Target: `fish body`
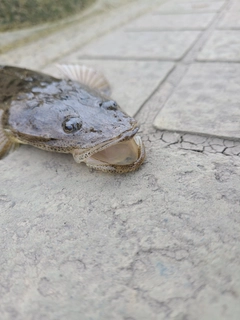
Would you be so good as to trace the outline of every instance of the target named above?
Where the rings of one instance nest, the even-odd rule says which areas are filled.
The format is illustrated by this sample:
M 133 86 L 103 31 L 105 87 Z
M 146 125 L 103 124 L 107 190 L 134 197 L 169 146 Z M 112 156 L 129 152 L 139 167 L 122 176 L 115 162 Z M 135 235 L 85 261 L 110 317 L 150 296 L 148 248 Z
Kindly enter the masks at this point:
M 84 162 L 90 167 L 104 171 L 124 173 L 135 170 L 140 166 L 144 159 L 145 155 L 144 147 L 140 137 L 136 135 L 138 128 L 136 120 L 130 117 L 123 112 L 115 101 L 108 97 L 110 89 L 107 81 L 102 75 L 87 67 L 66 66 L 59 66 L 67 79 L 58 79 L 42 73 L 20 68 L 8 66 L 0 66 L 0 115 L 1 119 L 0 130 L 0 158 L 2 158 L 18 144 L 28 144 L 45 150 L 66 153 L 72 153 L 74 158 L 78 162 Z

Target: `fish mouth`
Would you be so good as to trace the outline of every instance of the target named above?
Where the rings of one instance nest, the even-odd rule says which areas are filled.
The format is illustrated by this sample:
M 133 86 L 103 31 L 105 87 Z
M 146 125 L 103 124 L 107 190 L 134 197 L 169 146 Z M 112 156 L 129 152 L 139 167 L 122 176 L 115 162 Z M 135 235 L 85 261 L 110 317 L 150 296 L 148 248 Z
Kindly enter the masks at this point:
M 73 152 L 73 156 L 76 162 L 85 162 L 87 166 L 91 167 L 91 168 L 103 171 L 108 172 L 124 173 L 132 171 L 137 170 L 143 162 L 145 158 L 145 149 L 142 141 L 140 136 L 136 135 L 138 128 L 133 129 L 126 132 L 118 138 L 113 139 L 91 150 L 83 155 L 79 157 L 77 153 Z

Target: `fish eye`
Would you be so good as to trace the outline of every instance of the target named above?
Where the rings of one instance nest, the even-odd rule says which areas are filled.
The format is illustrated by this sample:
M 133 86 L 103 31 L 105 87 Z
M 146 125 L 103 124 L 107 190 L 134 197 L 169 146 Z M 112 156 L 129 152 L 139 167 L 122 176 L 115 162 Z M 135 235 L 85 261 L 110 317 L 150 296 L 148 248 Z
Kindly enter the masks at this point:
M 63 122 L 62 127 L 63 125 L 63 130 L 67 133 L 72 133 L 77 131 L 81 129 L 82 125 L 82 123 L 80 119 L 78 118 L 68 118 Z

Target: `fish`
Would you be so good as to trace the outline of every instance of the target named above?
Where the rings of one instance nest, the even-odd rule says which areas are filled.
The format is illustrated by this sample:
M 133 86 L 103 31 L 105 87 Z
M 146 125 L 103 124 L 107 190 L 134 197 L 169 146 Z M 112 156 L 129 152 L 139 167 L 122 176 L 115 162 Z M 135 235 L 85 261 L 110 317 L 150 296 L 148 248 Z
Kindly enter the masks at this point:
M 111 88 L 103 74 L 89 67 L 77 65 L 57 65 L 63 76 L 58 78 L 36 71 L 12 66 L 2 65 L 0 69 L 0 159 L 4 158 L 21 144 L 27 144 L 48 151 L 72 154 L 74 159 L 77 163 L 84 162 L 88 167 L 105 172 L 120 173 L 126 173 L 139 169 L 145 158 L 145 148 L 141 138 L 138 134 L 139 126 L 136 120 L 125 113 L 120 107 L 116 101 L 111 98 Z

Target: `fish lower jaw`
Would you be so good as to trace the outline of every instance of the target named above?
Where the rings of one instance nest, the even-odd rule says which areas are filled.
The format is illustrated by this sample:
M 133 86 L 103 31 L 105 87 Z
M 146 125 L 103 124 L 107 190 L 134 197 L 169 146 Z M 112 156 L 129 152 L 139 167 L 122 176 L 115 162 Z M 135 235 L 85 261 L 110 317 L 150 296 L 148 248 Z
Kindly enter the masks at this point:
M 143 162 L 145 158 L 145 149 L 142 141 L 140 136 L 135 136 L 130 139 L 113 145 L 101 151 L 95 153 L 91 156 L 85 159 L 84 161 L 86 165 L 94 169 L 106 172 L 125 173 L 137 170 Z

